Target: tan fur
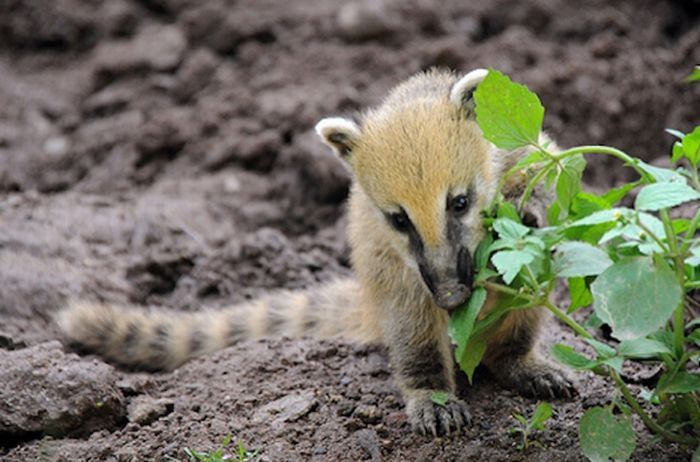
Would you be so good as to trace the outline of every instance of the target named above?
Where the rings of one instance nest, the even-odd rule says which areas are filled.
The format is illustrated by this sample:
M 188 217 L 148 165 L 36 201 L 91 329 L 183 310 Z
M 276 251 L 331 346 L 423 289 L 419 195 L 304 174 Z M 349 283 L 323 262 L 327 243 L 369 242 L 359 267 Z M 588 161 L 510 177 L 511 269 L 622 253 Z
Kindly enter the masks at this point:
M 172 369 L 193 356 L 204 354 L 246 338 L 268 335 L 313 335 L 321 337 L 341 336 L 361 341 L 383 341 L 389 348 L 398 384 L 404 394 L 411 422 L 418 431 L 435 434 L 459 430 L 470 419 L 464 403 L 455 397 L 453 366 L 447 329 L 449 314 L 437 305 L 422 278 L 415 256 L 416 243 L 390 225 L 387 217 L 404 210 L 421 240 L 421 251 L 440 277 L 454 277 L 456 244 L 473 252 L 485 234 L 479 213 L 492 201 L 502 175 L 526 154 L 527 150 L 503 152 L 486 141 L 471 114 L 470 89 L 485 72 L 479 71 L 460 81 L 452 73 L 433 71 L 417 75 L 397 87 L 378 108 L 365 112 L 360 123 L 338 118 L 323 119 L 316 127 L 320 136 L 347 164 L 355 175 L 349 202 L 349 235 L 356 280 L 344 280 L 303 292 L 283 292 L 217 312 L 181 313 L 150 312 L 99 304 L 75 303 L 59 314 L 58 321 L 69 338 L 119 363 L 153 369 Z M 558 393 L 564 381 L 531 351 L 542 317 L 538 310 L 510 312 L 493 333 L 485 361 L 501 381 L 518 389 L 533 380 L 537 391 L 551 389 Z M 450 235 L 446 208 L 447 198 L 466 194 L 473 190 L 471 209 L 459 219 L 459 243 Z M 435 407 L 429 398 L 433 391 L 447 391 L 450 397 L 448 406 Z M 505 188 L 515 197 L 521 193 L 523 178 L 515 176 Z M 490 293 L 488 306 L 492 306 L 496 295 Z M 134 325 L 139 326 L 138 338 L 134 340 Z M 510 353 L 512 361 L 502 361 Z

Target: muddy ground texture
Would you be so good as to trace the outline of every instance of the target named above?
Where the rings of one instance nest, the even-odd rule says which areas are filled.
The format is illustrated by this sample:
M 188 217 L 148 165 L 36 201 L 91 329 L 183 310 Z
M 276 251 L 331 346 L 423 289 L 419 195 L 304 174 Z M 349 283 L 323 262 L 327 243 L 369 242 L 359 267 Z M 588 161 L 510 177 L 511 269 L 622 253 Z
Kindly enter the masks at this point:
M 70 297 L 87 297 L 115 302 L 165 306 L 183 311 L 228 305 L 276 288 L 298 288 L 350 273 L 343 212 L 349 179 L 344 169 L 316 139 L 311 127 L 323 115 L 348 114 L 378 102 L 391 86 L 417 71 L 437 65 L 463 70 L 491 65 L 537 90 L 547 109 L 546 126 L 561 144 L 605 143 L 652 161 L 667 154 L 671 141 L 664 128 L 690 129 L 698 120 L 700 89 L 681 82 L 694 64 L 700 62 L 700 6 L 697 1 L 568 2 L 552 0 L 474 2 L 429 0 L 359 2 L 355 1 L 191 0 L 4 0 L 0 16 L 0 460 L 185 460 L 183 448 L 214 449 L 229 434 L 249 448 L 261 449 L 259 460 L 580 460 L 576 424 L 585 408 L 607 402 L 613 389 L 598 378 L 578 375 L 579 400 L 554 402 L 556 414 L 539 445 L 520 453 L 515 436 L 508 434 L 514 412 L 531 412 L 536 403 L 495 386 L 486 372 L 478 372 L 475 385 L 461 391 L 472 410 L 474 425 L 463 435 L 432 440 L 412 434 L 383 349 L 333 341 L 278 339 L 245 342 L 166 374 L 135 373 L 116 369 L 94 357 L 79 356 L 62 346 L 50 316 Z M 683 449 L 653 442 L 642 429 L 635 460 L 670 460 L 689 457 Z M 612 185 L 628 173 L 614 164 L 598 161 L 588 177 L 592 187 Z M 544 346 L 560 340 L 585 348 L 552 320 L 543 339 Z

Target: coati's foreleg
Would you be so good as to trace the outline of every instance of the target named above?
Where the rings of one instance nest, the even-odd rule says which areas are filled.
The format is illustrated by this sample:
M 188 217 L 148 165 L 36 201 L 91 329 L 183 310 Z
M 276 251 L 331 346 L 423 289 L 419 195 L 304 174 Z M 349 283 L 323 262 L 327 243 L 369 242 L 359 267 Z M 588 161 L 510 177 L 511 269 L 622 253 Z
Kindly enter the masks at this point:
M 437 436 L 458 431 L 470 423 L 470 416 L 465 403 L 456 397 L 455 392 L 453 361 L 447 329 L 447 313 L 427 302 L 420 306 L 403 307 L 391 310 L 391 319 L 385 323 L 384 333 L 397 383 L 402 391 L 409 420 L 414 430 L 422 434 Z M 449 398 L 444 406 L 434 403 L 431 398 L 434 392 L 446 392 Z
M 513 389 L 521 395 L 540 398 L 555 398 L 559 397 L 570 398 L 575 394 L 575 389 L 572 383 L 563 370 L 552 364 L 542 357 L 535 347 L 537 336 L 545 313 L 539 308 L 520 311 L 512 311 L 506 315 L 499 326 L 490 338 L 483 362 L 497 379 L 504 387 Z

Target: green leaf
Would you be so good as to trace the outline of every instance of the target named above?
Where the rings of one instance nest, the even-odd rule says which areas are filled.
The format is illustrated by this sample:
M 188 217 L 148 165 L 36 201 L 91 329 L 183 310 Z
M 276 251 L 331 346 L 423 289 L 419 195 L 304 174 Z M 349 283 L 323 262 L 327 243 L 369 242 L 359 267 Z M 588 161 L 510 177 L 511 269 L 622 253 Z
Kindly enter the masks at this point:
M 656 358 L 661 354 L 672 354 L 671 350 L 663 343 L 659 341 L 645 338 L 641 338 L 633 340 L 626 340 L 621 342 L 618 348 L 620 354 L 626 357 L 639 359 Z
M 579 191 L 572 200 L 570 209 L 576 218 L 582 218 L 600 210 L 610 209 L 611 205 L 607 200 L 594 194 L 581 191 Z
M 690 220 L 682 218 L 678 218 L 673 220 L 672 221 L 672 227 L 674 234 L 678 235 L 679 234 L 684 233 L 688 228 L 690 224 Z
M 698 446 L 695 450 L 692 455 L 691 462 L 700 462 L 700 446 Z M 698 72 L 698 77 L 700 80 L 700 69 L 699 71 L 697 67 L 696 69 L 697 74 Z
M 684 133 L 678 130 L 669 128 L 667 128 L 663 131 L 665 131 L 669 134 L 679 139 L 680 140 L 682 140 L 685 135 Z
M 685 135 L 682 141 L 682 147 L 684 152 L 684 156 L 689 160 L 694 167 L 700 163 L 700 126 L 696 126 L 692 132 Z
M 700 66 L 695 66 L 694 70 L 692 72 L 686 79 L 687 82 L 695 82 L 700 81 Z
M 601 360 L 601 363 L 609 366 L 613 368 L 619 372 L 622 372 L 622 368 L 624 361 L 624 357 L 618 356 L 614 357 L 608 358 Z
M 700 246 L 696 247 L 694 247 L 690 250 L 691 256 L 687 258 L 686 258 L 685 262 L 686 264 L 694 267 L 695 266 L 699 266 L 700 264 Z
M 617 354 L 616 350 L 606 344 L 601 342 L 594 339 L 584 339 L 587 343 L 591 345 L 599 356 L 605 358 L 610 358 L 616 356 Z
M 637 158 L 637 164 L 640 168 L 648 173 L 653 177 L 655 181 L 660 182 L 673 182 L 684 183 L 687 181 L 679 173 L 671 169 L 653 166 Z
M 589 226 L 618 221 L 622 217 L 626 215 L 629 209 L 619 208 L 613 208 L 613 209 L 598 211 L 584 218 L 574 221 L 566 226 L 569 227 Z
M 531 152 L 526 156 L 519 161 L 515 166 L 510 169 L 508 173 L 518 171 L 530 165 L 548 160 L 549 156 L 545 152 L 538 150 Z
M 582 155 L 577 155 L 563 159 L 561 170 L 558 175 L 555 189 L 556 193 L 555 201 L 552 207 L 548 211 L 548 221 L 552 224 L 557 224 L 568 216 L 572 200 L 581 189 L 581 180 L 583 171 L 586 165 L 586 161 Z
M 477 317 L 485 302 L 487 294 L 486 290 L 480 287 L 474 290 L 467 304 L 456 310 L 450 317 L 448 326 L 449 334 L 457 346 L 455 353 L 456 361 L 461 364 L 465 355 L 468 342 L 471 336 Z
M 649 335 L 663 326 L 681 301 L 682 291 L 673 271 L 662 261 L 656 261 L 650 257 L 631 257 L 619 261 L 604 271 L 591 286 L 594 302 L 594 310 L 600 319 L 611 326 L 613 336 L 620 340 L 632 340 Z
M 567 311 L 569 315 L 579 308 L 590 305 L 593 301 L 592 294 L 591 294 L 583 277 L 575 277 L 568 280 L 569 291 L 571 303 Z
M 474 371 L 481 361 L 486 351 L 487 343 L 487 336 L 476 336 L 469 339 L 463 355 L 461 359 L 460 366 L 467 376 L 470 384 L 472 383 L 473 375 Z
M 555 344 L 552 348 L 552 356 L 560 362 L 575 369 L 582 370 L 589 370 L 595 368 L 599 364 L 597 361 L 591 360 L 573 350 L 573 348 L 567 345 L 561 344 Z
M 675 393 L 679 394 L 684 393 L 688 393 L 700 390 L 700 375 L 682 371 L 676 373 L 670 381 L 665 384 L 659 392 L 668 393 Z
M 528 424 L 528 429 L 533 429 L 544 430 L 544 424 L 553 414 L 553 410 L 552 406 L 548 403 L 542 401 L 536 408 L 531 419 Z
M 443 407 L 447 404 L 449 397 L 449 393 L 444 391 L 434 391 L 431 395 L 431 401 L 437 405 Z
M 485 268 L 480 271 L 479 271 L 475 277 L 475 281 L 486 281 L 496 276 L 498 276 L 498 272 L 490 268 Z
M 596 314 L 595 312 L 591 312 L 589 316 L 584 323 L 584 327 L 587 329 L 597 329 L 601 327 L 605 324 Z
M 515 149 L 529 145 L 537 145 L 544 115 L 544 109 L 537 95 L 530 91 L 523 85 L 512 82 L 508 77 L 495 70 L 490 69 L 488 74 L 478 86 L 474 93 L 476 120 L 483 133 L 485 138 L 501 149 Z
M 531 263 L 535 257 L 532 253 L 522 250 L 505 250 L 495 253 L 491 260 L 496 268 L 502 276 L 505 283 L 510 284 L 520 271 L 524 265 Z
M 493 227 L 498 233 L 501 238 L 508 239 L 517 240 L 525 236 L 529 232 L 529 228 L 517 222 L 507 218 L 498 218 L 493 223 Z
M 700 345 L 700 329 L 697 329 L 687 336 L 686 337 L 686 341 L 689 342 L 695 343 L 696 345 Z
M 636 447 L 634 431 L 629 417 L 623 416 L 614 416 L 610 409 L 595 407 L 588 410 L 580 420 L 579 431 L 579 437 L 582 450 L 585 456 L 592 462 L 608 462 L 611 457 L 615 462 L 628 460 Z
M 583 242 L 570 241 L 560 244 L 557 248 L 554 257 L 553 268 L 555 273 L 558 277 L 567 278 L 598 275 L 614 263 L 609 256 L 603 251 L 598 248 Z
M 629 192 L 640 184 L 639 182 L 634 182 L 632 183 L 627 183 L 617 188 L 613 188 L 609 190 L 604 194 L 601 197 L 605 200 L 612 206 L 624 198 Z
M 661 330 L 656 332 L 655 332 L 649 336 L 652 339 L 658 341 L 666 346 L 669 351 L 673 351 L 675 347 L 675 343 L 673 333 L 669 331 L 665 330 Z
M 475 252 L 474 259 L 476 272 L 480 272 L 485 269 L 488 263 L 489 252 L 489 248 L 493 243 L 494 239 L 490 232 L 479 244 Z
M 520 217 L 515 207 L 512 203 L 508 202 L 501 202 L 498 207 L 497 216 L 499 218 L 507 218 L 519 224 L 521 221 Z
M 685 202 L 700 199 L 700 192 L 695 191 L 692 187 L 682 183 L 656 183 L 647 186 L 641 189 L 635 201 L 635 209 L 642 210 L 656 211 L 665 208 L 673 207 Z
M 673 143 L 672 150 L 672 159 L 671 157 L 672 162 L 677 162 L 684 157 L 685 157 L 685 153 L 682 146 L 682 142 L 677 141 Z

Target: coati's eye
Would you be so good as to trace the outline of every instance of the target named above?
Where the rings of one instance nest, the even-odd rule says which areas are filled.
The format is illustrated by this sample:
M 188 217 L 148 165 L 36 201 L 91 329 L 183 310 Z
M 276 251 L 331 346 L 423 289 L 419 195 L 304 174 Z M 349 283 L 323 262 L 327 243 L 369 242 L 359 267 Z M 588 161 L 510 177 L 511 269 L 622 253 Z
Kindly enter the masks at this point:
M 393 213 L 389 215 L 389 220 L 391 224 L 396 230 L 400 232 L 407 232 L 410 226 L 410 220 L 406 214 L 403 210 L 397 213 Z
M 453 198 L 450 203 L 449 206 L 454 215 L 462 215 L 468 211 L 469 207 L 469 199 L 467 195 L 462 194 Z

